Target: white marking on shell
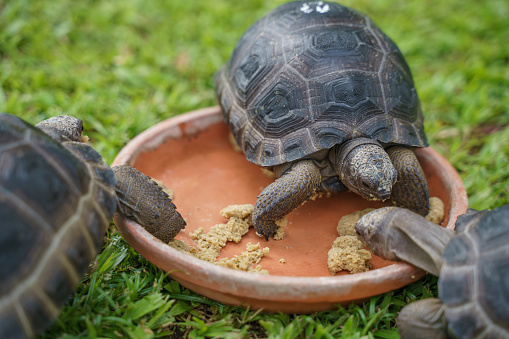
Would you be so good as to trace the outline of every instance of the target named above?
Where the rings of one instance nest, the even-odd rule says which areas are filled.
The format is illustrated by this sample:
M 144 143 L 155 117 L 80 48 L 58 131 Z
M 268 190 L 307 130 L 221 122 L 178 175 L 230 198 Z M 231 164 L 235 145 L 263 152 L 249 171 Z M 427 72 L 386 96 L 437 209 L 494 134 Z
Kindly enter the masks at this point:
M 330 9 L 328 4 L 326 4 L 322 6 L 323 2 L 320 1 L 318 5 L 316 7 L 317 12 L 321 13 L 325 13 L 329 11 L 329 9 Z
M 313 12 L 313 10 L 309 5 L 308 3 L 304 3 L 300 9 L 303 13 L 309 14 L 309 13 Z
M 327 13 L 330 9 L 329 5 L 328 4 L 324 4 L 323 1 L 310 1 L 312 2 L 305 3 L 300 7 L 300 11 L 301 11 L 306 14 L 309 14 L 316 10 L 316 12 L 321 13 Z

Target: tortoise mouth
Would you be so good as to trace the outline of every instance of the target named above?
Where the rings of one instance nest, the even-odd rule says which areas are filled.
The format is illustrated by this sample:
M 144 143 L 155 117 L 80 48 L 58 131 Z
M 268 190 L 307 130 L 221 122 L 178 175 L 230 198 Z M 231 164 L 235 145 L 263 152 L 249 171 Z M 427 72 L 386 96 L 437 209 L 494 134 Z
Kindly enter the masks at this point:
M 383 180 L 386 178 L 379 178 L 368 176 L 365 176 L 358 178 L 354 181 L 349 183 L 348 180 L 345 180 L 345 185 L 353 192 L 359 195 L 365 199 L 371 201 L 384 201 L 388 200 L 391 196 L 393 185 L 392 181 L 388 180 Z
M 377 201 L 385 201 L 389 199 L 391 195 L 391 194 L 390 190 L 389 192 L 386 192 L 382 194 L 379 194 L 377 197 Z
M 391 191 L 383 190 L 384 191 L 372 192 L 374 191 L 364 192 L 358 192 L 359 196 L 360 195 L 367 200 L 372 201 L 381 201 L 381 202 L 385 201 L 389 199 L 391 195 Z

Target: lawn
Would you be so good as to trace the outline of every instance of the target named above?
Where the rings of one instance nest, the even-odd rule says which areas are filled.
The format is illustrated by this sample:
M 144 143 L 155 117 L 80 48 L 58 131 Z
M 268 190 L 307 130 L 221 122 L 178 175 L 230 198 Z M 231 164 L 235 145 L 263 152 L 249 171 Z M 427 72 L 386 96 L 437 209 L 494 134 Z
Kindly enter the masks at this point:
M 84 120 L 86 131 L 93 145 L 109 163 L 130 139 L 160 121 L 187 111 L 216 105 L 212 76 L 228 58 L 237 40 L 253 22 L 283 2 L 279 0 L 229 1 L 225 0 L 165 1 L 120 0 L 98 1 L 54 0 L 50 1 L 0 0 L 0 110 L 17 115 L 32 123 L 54 115 L 71 114 Z M 425 128 L 430 144 L 450 161 L 463 179 L 469 198 L 470 207 L 477 209 L 493 208 L 509 202 L 509 3 L 504 0 L 450 0 L 446 1 L 346 0 L 341 3 L 367 13 L 379 27 L 398 44 L 412 70 L 425 118 Z M 178 338 L 186 335 L 190 337 L 323 338 L 398 338 L 395 318 L 399 310 L 410 301 L 437 295 L 436 278 L 429 276 L 400 290 L 373 298 L 364 305 L 341 307 L 334 311 L 305 315 L 271 314 L 251 311 L 220 304 L 185 289 L 139 255 L 122 239 L 112 225 L 94 271 L 86 276 L 57 321 L 44 337 L 125 337 L 138 338 L 155 337 Z

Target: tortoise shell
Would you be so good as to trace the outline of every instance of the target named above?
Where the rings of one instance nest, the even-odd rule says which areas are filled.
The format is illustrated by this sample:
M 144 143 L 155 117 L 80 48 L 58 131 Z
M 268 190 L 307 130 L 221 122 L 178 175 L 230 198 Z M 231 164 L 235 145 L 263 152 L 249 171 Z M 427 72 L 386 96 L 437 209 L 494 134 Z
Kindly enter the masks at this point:
M 375 139 L 385 144 L 400 144 L 418 147 L 427 146 L 419 100 L 409 68 L 397 46 L 364 15 L 341 5 L 319 1 L 298 1 L 282 5 L 252 25 L 245 33 L 237 44 L 228 63 L 216 75 L 216 92 L 225 118 L 238 144 L 251 162 L 264 166 L 272 166 L 306 157 L 356 137 L 366 137 Z
M 459 216 L 456 228 L 459 233 L 448 243 L 443 253 L 444 263 L 441 270 L 439 281 L 439 297 L 447 305 L 445 313 L 449 330 L 454 337 L 461 338 L 507 338 L 509 331 L 509 204 L 493 210 Z
M 30 337 L 44 329 L 58 316 L 59 310 L 76 286 L 102 244 L 106 229 L 116 208 L 115 179 L 112 171 L 102 160 L 101 156 L 90 147 L 84 144 L 71 142 L 58 143 L 38 129 L 11 115 L 0 113 L 0 249 L 0 338 Z

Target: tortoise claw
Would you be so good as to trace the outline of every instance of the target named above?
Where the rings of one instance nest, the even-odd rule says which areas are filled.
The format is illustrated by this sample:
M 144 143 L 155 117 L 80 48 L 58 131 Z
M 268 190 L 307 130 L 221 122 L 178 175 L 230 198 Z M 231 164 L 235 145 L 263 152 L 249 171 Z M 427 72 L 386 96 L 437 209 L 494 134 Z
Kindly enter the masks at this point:
M 262 236 L 267 240 L 272 236 L 274 236 L 277 232 L 277 226 L 274 221 L 266 220 L 261 220 L 257 218 L 257 215 L 253 215 L 253 225 L 257 233 L 258 234 Z

